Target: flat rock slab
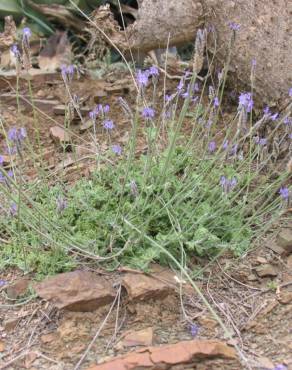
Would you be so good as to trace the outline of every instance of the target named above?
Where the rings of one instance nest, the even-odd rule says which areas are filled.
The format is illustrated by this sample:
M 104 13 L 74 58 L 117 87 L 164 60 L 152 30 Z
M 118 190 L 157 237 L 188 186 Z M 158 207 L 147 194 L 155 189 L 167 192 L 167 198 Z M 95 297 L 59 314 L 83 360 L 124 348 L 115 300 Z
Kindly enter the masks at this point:
M 7 296 L 11 299 L 16 299 L 21 296 L 25 294 L 27 291 L 31 282 L 32 281 L 28 278 L 24 277 L 24 278 L 18 280 L 14 283 L 13 284 L 8 286 L 6 289 Z
M 85 312 L 92 311 L 113 301 L 115 296 L 115 293 L 110 283 L 102 277 L 96 275 L 87 271 L 76 271 L 72 272 L 64 273 L 46 279 L 34 286 L 36 293 L 42 298 L 50 302 L 60 309 L 64 309 L 72 311 L 78 311 Z
M 199 340 L 194 340 L 190 341 L 183 341 L 175 344 L 159 346 L 160 347 L 150 347 L 126 354 L 99 365 L 94 365 L 87 370 L 123 370 L 146 369 L 168 369 L 176 365 L 193 363 L 193 361 L 217 357 L 228 359 L 236 359 L 237 357 L 235 350 L 231 347 L 224 343 L 219 341 Z
M 281 230 L 277 237 L 277 241 L 279 246 L 285 250 L 287 254 L 288 254 L 292 253 L 292 229 L 285 228 Z
M 141 274 L 135 273 L 127 273 L 122 279 L 122 285 L 126 290 L 130 300 L 144 300 L 148 299 L 157 298 L 163 299 L 164 298 L 174 291 L 173 287 L 168 283 L 157 279 L 153 277 Z
M 122 340 L 117 344 L 117 348 L 131 347 L 140 346 L 152 346 L 153 344 L 153 329 L 152 327 L 148 327 L 148 328 L 136 331 L 132 331 L 125 333 L 125 334 Z
M 70 142 L 70 136 L 66 130 L 61 127 L 57 126 L 54 126 L 50 128 L 50 135 L 54 141 L 55 142 L 59 144 L 66 144 Z

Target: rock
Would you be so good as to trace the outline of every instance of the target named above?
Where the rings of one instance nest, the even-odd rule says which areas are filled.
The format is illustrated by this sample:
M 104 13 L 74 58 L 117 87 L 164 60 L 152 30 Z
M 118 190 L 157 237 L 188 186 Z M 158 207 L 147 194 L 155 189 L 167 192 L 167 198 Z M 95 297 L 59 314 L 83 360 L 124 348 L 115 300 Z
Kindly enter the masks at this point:
M 287 265 L 289 269 L 292 269 L 292 254 L 288 256 L 287 261 Z
M 50 128 L 50 134 L 53 140 L 58 144 L 65 145 L 63 144 L 68 144 L 70 141 L 70 135 L 62 128 L 58 126 L 54 126 Z
M 87 370 L 116 370 L 153 369 L 169 369 L 177 365 L 181 364 L 184 366 L 191 363 L 196 360 L 201 362 L 204 359 L 219 357 L 227 359 L 237 359 L 236 351 L 224 343 L 225 342 L 206 340 L 194 340 L 190 341 L 184 341 L 174 344 L 164 345 L 157 347 L 150 347 L 133 352 L 117 357 L 99 365 L 94 365 Z M 240 366 L 238 362 L 236 366 Z M 232 367 L 236 369 L 240 367 Z
M 207 328 L 208 329 L 213 329 L 220 324 L 214 319 L 210 317 L 206 316 L 200 316 L 198 319 L 199 324 L 203 327 Z
M 21 279 L 20 279 L 13 284 L 7 287 L 6 290 L 7 296 L 11 299 L 16 299 L 21 296 L 25 294 L 27 291 L 31 282 L 31 280 L 25 277 Z
M 255 270 L 259 277 L 273 277 L 277 276 L 278 273 L 276 268 L 270 264 L 264 264 L 264 265 L 257 266 Z
M 168 283 L 160 281 L 152 277 L 145 275 L 134 273 L 129 272 L 124 275 L 122 279 L 122 285 L 126 290 L 130 300 L 143 300 L 155 298 L 163 299 L 173 291 L 173 289 Z
M 58 337 L 58 334 L 54 332 L 52 333 L 50 333 L 42 335 L 41 338 L 42 343 L 46 344 L 51 343 L 56 341 Z
M 256 261 L 260 264 L 267 264 L 268 262 L 266 258 L 259 256 L 256 258 Z
M 287 228 L 281 230 L 277 237 L 277 241 L 278 245 L 284 249 L 288 254 L 292 253 L 292 230 Z
M 65 105 L 59 104 L 54 106 L 53 111 L 55 115 L 59 115 L 64 116 L 68 110 L 68 107 Z M 88 115 L 88 114 L 90 111 L 90 109 L 86 107 L 79 107 L 79 110 L 82 115 Z M 74 112 L 74 118 L 78 118 L 78 116 L 77 112 Z
M 278 301 L 282 304 L 288 304 L 292 302 L 292 292 L 281 292 L 278 297 Z
M 143 346 L 151 346 L 153 343 L 153 330 L 152 326 L 142 330 L 137 331 L 133 331 L 126 333 L 123 339 L 118 343 L 117 347 L 122 348 L 126 347 Z
M 266 243 L 266 247 L 270 249 L 274 252 L 280 255 L 284 255 L 285 254 L 285 250 L 281 247 L 274 241 L 270 241 Z
M 80 311 L 84 312 L 88 311 L 92 311 L 109 303 L 112 302 L 115 296 L 115 292 L 109 282 L 102 277 L 87 271 L 78 271 L 63 273 L 46 279 L 42 282 L 35 285 L 36 292 L 40 297 L 49 301 L 60 309 L 66 309 L 72 311 Z
M 272 361 L 269 358 L 265 357 L 261 357 L 257 358 L 257 361 L 261 368 L 268 369 L 266 370 L 270 369 L 274 369 L 274 365 Z
M 107 97 L 107 92 L 101 89 L 99 90 L 97 90 L 94 94 L 93 99 L 96 104 L 99 103 L 100 103 L 100 99 L 106 97 Z
M 9 331 L 8 332 L 13 330 L 18 324 L 20 320 L 20 318 L 12 318 L 14 319 L 10 319 L 4 322 L 4 327 L 5 331 Z

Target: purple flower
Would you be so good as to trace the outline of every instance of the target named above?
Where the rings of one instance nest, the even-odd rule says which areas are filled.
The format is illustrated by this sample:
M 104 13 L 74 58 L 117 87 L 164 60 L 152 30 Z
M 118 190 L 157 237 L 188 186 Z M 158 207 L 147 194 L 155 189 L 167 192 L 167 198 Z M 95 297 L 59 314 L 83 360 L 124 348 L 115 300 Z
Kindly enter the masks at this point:
M 24 27 L 22 33 L 23 31 L 23 38 L 27 40 L 29 40 L 32 35 L 31 29 L 28 27 Z
M 198 335 L 199 327 L 199 326 L 195 324 L 191 324 L 190 327 L 190 332 L 192 337 L 196 337 Z
M 184 86 L 184 80 L 182 77 L 177 87 L 178 92 L 182 92 L 182 90 Z
M 99 113 L 99 112 L 98 108 L 94 108 L 93 110 L 89 112 L 89 117 L 93 120 L 95 120 L 97 116 Z
M 217 96 L 214 98 L 213 105 L 214 103 L 214 107 L 219 107 L 220 104 L 219 99 Z
M 135 180 L 131 180 L 130 185 L 131 194 L 133 197 L 137 197 L 138 195 L 138 188 L 136 183 Z
M 280 364 L 276 365 L 273 369 L 274 370 L 287 370 L 288 369 L 287 366 L 286 366 L 282 364 Z
M 107 121 L 106 119 L 103 123 L 103 127 L 107 130 L 111 130 L 115 128 L 115 126 L 112 120 L 107 119 Z
M 291 97 L 292 99 L 292 86 L 289 90 L 289 97 Z
M 266 106 L 263 111 L 265 115 L 270 115 L 270 108 L 267 106 Z
M 62 77 L 65 82 L 71 81 L 74 75 L 75 68 L 74 65 L 70 65 L 66 66 L 67 65 L 62 65 L 61 68 L 61 73 Z
M 243 108 L 244 109 L 249 113 L 252 110 L 254 102 L 253 103 L 252 94 L 250 93 L 241 93 L 239 97 L 239 104 L 238 108 L 241 109 Z
M 199 89 L 199 84 L 196 82 L 194 85 L 194 92 L 199 92 L 200 88 Z
M 17 215 L 17 211 L 18 209 L 17 204 L 13 202 L 10 207 L 9 212 L 9 213 L 11 217 L 15 217 Z
M 20 56 L 20 52 L 18 47 L 15 43 L 14 45 L 12 45 L 11 49 L 10 49 L 15 58 L 19 58 Z
M 6 177 L 5 176 L 1 170 L 0 173 L 0 183 L 6 183 L 4 184 L 9 185 L 9 183 Z M 14 171 L 10 170 L 7 172 L 7 176 L 9 177 L 13 177 L 13 172 Z
M 234 144 L 231 149 L 230 151 L 230 155 L 233 156 L 235 156 L 237 153 L 238 148 L 238 144 Z
M 107 103 L 103 108 L 102 106 L 102 110 L 104 114 L 108 113 L 110 111 L 110 107 Z
M 254 58 L 253 58 L 251 63 L 253 68 L 254 67 L 255 67 L 257 63 L 256 59 Z
M 147 119 L 149 119 L 154 118 L 155 114 L 155 113 L 154 109 L 153 109 L 149 107 L 145 107 L 142 112 L 142 116 Z
M 171 101 L 172 99 L 172 95 L 170 95 L 166 94 L 165 97 L 165 102 L 167 102 L 167 103 Z
M 288 117 L 286 117 L 283 121 L 283 122 L 285 125 L 289 125 L 292 124 L 292 119 Z
M 272 115 L 271 114 L 270 118 L 273 122 L 274 121 L 278 118 L 279 114 L 280 113 L 276 113 Z
M 0 279 L 0 288 L 7 284 L 7 281 Z
M 58 213 L 62 213 L 67 207 L 67 200 L 61 196 L 59 196 L 56 201 L 57 211 Z
M 114 144 L 113 146 L 112 144 L 112 149 L 113 153 L 115 153 L 117 155 L 121 155 L 122 153 L 122 149 L 120 145 L 118 144 Z
M 12 127 L 8 132 L 8 139 L 16 144 L 21 144 L 21 142 L 25 139 L 27 135 L 26 130 L 24 127 L 17 129 L 19 128 Z
M 225 151 L 228 147 L 229 143 L 229 141 L 228 140 L 224 140 L 222 147 Z
M 265 146 L 267 143 L 267 139 L 265 138 L 261 138 L 257 136 L 254 138 L 255 143 L 261 146 Z
M 138 70 L 137 74 L 136 75 L 136 80 L 138 84 L 139 88 L 142 88 L 147 86 L 148 82 L 149 75 L 148 71 L 142 72 L 144 71 Z
M 211 141 L 210 143 L 209 141 L 208 148 L 209 152 L 213 153 L 216 149 L 216 143 L 215 141 Z
M 239 31 L 241 26 L 241 25 L 234 22 L 229 22 L 228 25 L 231 30 L 235 31 Z
M 4 158 L 1 154 L 0 156 L 0 166 L 2 166 L 4 162 Z
M 281 187 L 279 191 L 279 193 L 282 199 L 287 200 L 289 199 L 289 191 L 288 187 Z
M 231 179 L 230 180 L 224 176 L 221 176 L 220 180 L 220 184 L 223 190 L 226 194 L 233 190 L 233 189 L 237 184 L 238 182 L 236 178 L 234 177 Z
M 157 67 L 153 65 L 153 66 L 150 67 L 148 71 L 150 77 L 151 76 L 159 76 L 159 71 Z

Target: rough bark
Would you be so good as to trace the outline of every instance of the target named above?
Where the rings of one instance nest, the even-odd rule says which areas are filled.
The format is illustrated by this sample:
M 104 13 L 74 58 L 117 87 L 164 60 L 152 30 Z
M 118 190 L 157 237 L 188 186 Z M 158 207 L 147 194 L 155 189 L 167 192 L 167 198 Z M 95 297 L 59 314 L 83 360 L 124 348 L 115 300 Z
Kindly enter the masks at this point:
M 213 25 L 218 39 L 218 45 L 216 57 L 219 62 L 223 62 L 226 58 L 231 31 L 227 23 L 236 22 L 242 26 L 237 34 L 236 41 L 232 52 L 231 69 L 234 73 L 235 80 L 244 85 L 249 85 L 251 62 L 254 58 L 257 63 L 256 70 L 255 93 L 264 101 L 270 104 L 280 102 L 285 102 L 288 97 L 288 91 L 292 84 L 292 0 L 286 0 L 187 0 L 144 0 L 139 2 L 139 7 L 136 21 L 125 30 L 111 35 L 113 41 L 122 48 L 132 47 L 131 49 L 143 52 L 158 48 L 166 47 L 169 39 L 169 45 L 176 45 L 194 40 L 197 29 Z

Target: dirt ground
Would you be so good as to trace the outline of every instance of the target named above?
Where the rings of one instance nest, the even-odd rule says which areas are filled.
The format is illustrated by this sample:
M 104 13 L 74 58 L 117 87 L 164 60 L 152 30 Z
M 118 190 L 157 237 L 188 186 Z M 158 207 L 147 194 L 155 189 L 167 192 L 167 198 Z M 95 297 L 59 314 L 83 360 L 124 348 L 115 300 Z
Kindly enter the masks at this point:
M 149 328 L 153 330 L 153 345 L 169 344 L 192 339 L 217 339 L 238 347 L 242 357 L 246 358 L 252 369 L 274 369 L 279 363 L 292 370 L 292 256 L 277 247 L 272 238 L 284 227 L 291 228 L 292 223 L 288 216 L 254 249 L 238 260 L 226 254 L 210 266 L 206 266 L 206 261 L 198 261 L 198 266 L 205 267 L 200 279 L 196 280 L 205 296 L 232 334 L 232 339 L 227 338 L 196 293 L 186 285 L 182 284 L 182 290 L 175 288 L 173 292 L 163 299 L 148 299 L 133 303 L 122 294 L 119 308 L 113 310 L 80 368 L 85 369 L 92 365 L 136 349 L 136 347 L 123 347 L 122 342 L 125 333 Z M 56 309 L 50 303 L 34 297 L 25 302 L 20 303 L 7 298 L 6 287 L 23 278 L 22 272 L 12 269 L 0 272 L 1 285 L 0 290 L 0 369 L 74 369 L 109 311 L 109 305 L 88 313 L 79 313 Z M 80 133 L 80 123 L 71 123 L 72 134 L 76 151 L 66 152 L 51 138 L 50 127 L 64 124 L 64 115 L 51 114 L 55 106 L 65 102 L 63 83 L 58 75 L 38 77 L 34 84 L 35 104 L 39 108 L 38 117 L 44 167 L 52 183 L 62 176 L 69 184 L 82 176 L 88 176 L 94 165 L 90 145 L 92 138 L 89 130 Z M 134 101 L 133 87 L 126 81 L 127 76 L 119 72 L 120 83 L 116 83 L 116 76 L 109 74 L 104 81 L 90 81 L 85 78 L 73 83 L 72 89 L 84 102 L 84 106 L 91 107 L 96 103 L 111 104 L 111 117 L 117 125 L 112 141 L 122 144 L 126 141 L 130 122 L 125 115 L 121 119 L 121 110 L 117 99 L 121 94 L 131 105 Z M 0 114 L 7 125 L 17 124 L 15 97 L 11 92 L 11 88 L 1 80 L 1 92 Z M 196 364 L 173 366 L 172 369 L 240 369 L 246 366 L 215 357 L 209 364 L 208 359 Z M 30 137 L 34 132 L 31 106 L 23 101 L 21 113 L 21 125 L 26 127 Z M 37 177 L 37 171 L 33 166 L 31 158 L 25 158 L 25 175 L 32 180 Z M 122 272 L 109 273 L 102 271 L 115 284 L 119 282 Z M 27 96 L 27 87 L 24 82 L 21 86 L 22 94 Z M 196 324 L 196 334 L 190 327 L 190 320 Z M 141 141 L 139 147 L 142 152 L 145 144 Z M 28 278 L 33 281 L 34 275 L 29 274 Z M 13 87 L 14 83 L 12 76 L 9 80 Z

